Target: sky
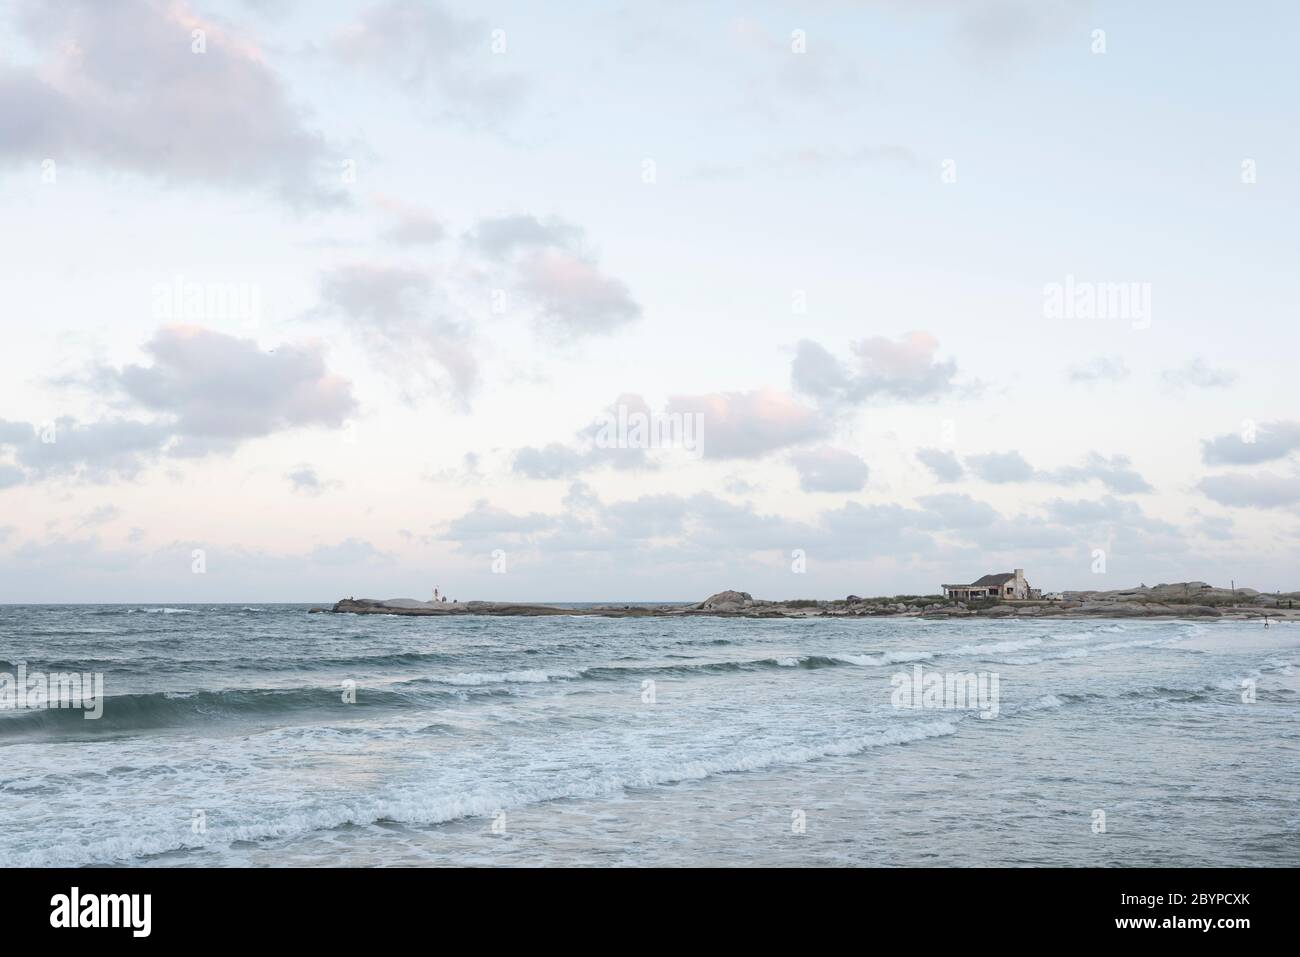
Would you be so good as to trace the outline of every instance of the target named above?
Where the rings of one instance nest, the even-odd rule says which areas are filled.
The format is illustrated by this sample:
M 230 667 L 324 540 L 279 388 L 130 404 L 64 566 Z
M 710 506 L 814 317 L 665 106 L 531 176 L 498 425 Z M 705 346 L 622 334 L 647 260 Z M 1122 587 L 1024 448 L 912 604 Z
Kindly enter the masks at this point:
M 292 2 L 288 0 L 0 0 L 0 602 L 329 602 L 345 596 L 574 601 L 696 600 L 730 587 L 772 599 L 921 594 L 1015 567 L 1048 592 L 1199 580 L 1271 590 L 1300 588 L 1300 403 L 1295 214 L 1300 198 L 1295 5 L 957 0 L 714 3 Z

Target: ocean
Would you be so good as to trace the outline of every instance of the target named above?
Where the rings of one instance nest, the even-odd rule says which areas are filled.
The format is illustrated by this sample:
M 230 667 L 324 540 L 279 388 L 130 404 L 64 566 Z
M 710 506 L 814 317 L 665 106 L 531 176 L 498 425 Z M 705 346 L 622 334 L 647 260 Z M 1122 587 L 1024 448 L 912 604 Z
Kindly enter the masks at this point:
M 0 866 L 64 865 L 966 866 L 1295 866 L 1300 860 L 1300 625 L 1168 620 L 811 620 L 408 617 L 307 614 L 307 605 L 64 606 L 0 606 L 0 674 L 68 672 L 103 674 L 102 717 L 74 708 L 18 708 L 0 701 Z

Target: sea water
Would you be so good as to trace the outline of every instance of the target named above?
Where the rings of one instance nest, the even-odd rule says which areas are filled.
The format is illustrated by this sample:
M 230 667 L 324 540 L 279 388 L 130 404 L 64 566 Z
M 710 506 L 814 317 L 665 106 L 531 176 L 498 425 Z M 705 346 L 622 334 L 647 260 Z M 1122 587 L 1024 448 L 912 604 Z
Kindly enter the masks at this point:
M 393 617 L 307 614 L 307 606 L 188 605 L 184 606 L 0 606 L 0 671 L 103 675 L 102 716 L 74 708 L 0 709 L 0 865 L 757 865 L 1193 865 L 1296 866 L 1300 851 L 1300 625 L 1215 621 L 822 619 Z M 901 695 L 899 682 L 980 678 L 997 693 L 996 708 L 978 708 L 944 695 Z

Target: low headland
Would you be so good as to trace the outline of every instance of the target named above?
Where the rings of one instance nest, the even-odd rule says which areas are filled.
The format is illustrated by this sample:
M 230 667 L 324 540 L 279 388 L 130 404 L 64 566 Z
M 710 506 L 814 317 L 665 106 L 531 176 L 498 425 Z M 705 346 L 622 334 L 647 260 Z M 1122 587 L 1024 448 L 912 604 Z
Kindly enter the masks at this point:
M 695 604 L 623 604 L 577 605 L 476 601 L 460 602 L 405 599 L 342 599 L 329 608 L 311 608 L 311 612 L 421 616 L 477 615 L 496 616 L 531 616 L 584 615 L 610 617 L 679 617 L 702 616 L 760 618 L 883 617 L 956 618 L 968 617 L 1014 618 L 1081 617 L 1202 618 L 1300 620 L 1300 592 L 1264 593 L 1248 588 L 1219 588 L 1203 582 L 1186 582 L 1106 591 L 1065 591 L 1058 598 L 1025 600 L 953 601 L 937 595 L 864 598 L 853 595 L 833 600 L 761 600 L 743 591 L 725 590 Z

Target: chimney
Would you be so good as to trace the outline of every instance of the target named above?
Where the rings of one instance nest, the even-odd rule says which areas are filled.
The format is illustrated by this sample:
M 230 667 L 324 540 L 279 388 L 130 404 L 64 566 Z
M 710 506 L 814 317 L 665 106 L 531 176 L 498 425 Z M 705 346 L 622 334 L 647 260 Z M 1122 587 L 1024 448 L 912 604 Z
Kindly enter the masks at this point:
M 1021 568 L 1015 568 L 1014 571 L 1014 576 L 1015 580 L 1019 583 L 1024 581 L 1024 570 Z

